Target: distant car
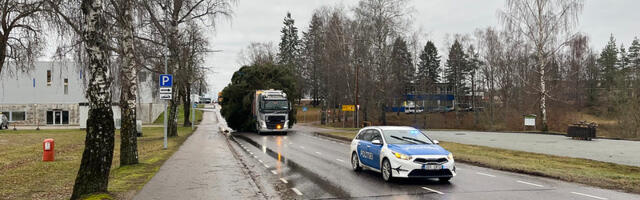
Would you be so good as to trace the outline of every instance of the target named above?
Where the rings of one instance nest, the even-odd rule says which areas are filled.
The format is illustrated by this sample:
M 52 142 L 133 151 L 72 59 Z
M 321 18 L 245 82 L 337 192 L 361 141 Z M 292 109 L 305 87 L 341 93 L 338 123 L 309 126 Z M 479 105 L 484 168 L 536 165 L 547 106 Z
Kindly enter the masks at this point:
M 3 114 L 0 114 L 0 129 L 8 129 L 9 121 L 7 117 Z
M 351 143 L 351 163 L 353 171 L 358 171 L 365 169 L 381 172 L 382 178 L 386 181 L 390 181 L 394 178 L 438 178 L 441 182 L 446 182 L 456 175 L 456 171 L 455 162 L 452 153 L 439 146 L 439 141 L 431 139 L 419 130 L 411 127 L 393 126 L 374 126 L 361 129 Z

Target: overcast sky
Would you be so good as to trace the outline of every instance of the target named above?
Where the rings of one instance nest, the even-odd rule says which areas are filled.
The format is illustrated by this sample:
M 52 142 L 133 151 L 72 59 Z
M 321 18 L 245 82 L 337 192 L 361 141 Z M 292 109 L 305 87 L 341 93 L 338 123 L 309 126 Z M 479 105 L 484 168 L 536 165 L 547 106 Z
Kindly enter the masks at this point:
M 232 75 L 240 66 L 237 61 L 239 51 L 252 42 L 273 42 L 276 47 L 279 41 L 283 18 L 287 12 L 291 12 L 300 33 L 307 29 L 313 10 L 324 5 L 332 6 L 337 5 L 343 5 L 350 8 L 357 4 L 358 0 L 239 0 L 234 8 L 235 14 L 231 20 L 219 22 L 215 32 L 210 33 L 211 48 L 223 51 L 207 56 L 206 65 L 212 67 L 215 72 L 209 75 L 209 83 L 211 87 L 210 95 L 214 96 L 229 83 Z M 504 0 L 415 0 L 410 3 L 414 8 L 413 25 L 415 30 L 421 29 L 426 35 L 424 40 L 432 40 L 439 49 L 444 49 L 447 34 L 472 34 L 476 29 L 491 26 L 496 27 L 500 26 L 496 13 L 503 8 Z M 636 12 L 640 5 L 640 0 L 586 0 L 578 29 L 591 37 L 591 46 L 599 51 L 607 42 L 610 34 L 614 35 L 619 45 L 622 41 L 627 48 L 635 36 L 640 36 L 640 12 Z

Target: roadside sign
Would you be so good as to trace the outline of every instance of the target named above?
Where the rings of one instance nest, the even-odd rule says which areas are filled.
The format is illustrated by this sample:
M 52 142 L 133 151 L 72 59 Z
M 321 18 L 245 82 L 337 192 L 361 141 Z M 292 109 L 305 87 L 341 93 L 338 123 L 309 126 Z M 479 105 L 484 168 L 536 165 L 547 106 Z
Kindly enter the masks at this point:
M 304 112 L 308 111 L 308 108 L 307 107 L 303 107 L 302 110 Z
M 525 115 L 524 118 L 524 126 L 535 126 L 536 124 L 536 115 Z
M 159 80 L 160 87 L 172 87 L 172 83 L 173 83 L 172 79 L 172 75 L 170 74 L 161 74 Z
M 159 91 L 161 95 L 162 94 L 168 94 L 172 93 L 172 88 L 170 87 L 160 87 Z
M 172 94 L 168 93 L 170 94 L 160 94 L 160 99 L 163 100 L 168 100 L 172 99 Z
M 195 103 L 193 103 L 193 108 L 197 108 L 197 104 Z
M 342 111 L 355 111 L 355 105 L 342 105 Z

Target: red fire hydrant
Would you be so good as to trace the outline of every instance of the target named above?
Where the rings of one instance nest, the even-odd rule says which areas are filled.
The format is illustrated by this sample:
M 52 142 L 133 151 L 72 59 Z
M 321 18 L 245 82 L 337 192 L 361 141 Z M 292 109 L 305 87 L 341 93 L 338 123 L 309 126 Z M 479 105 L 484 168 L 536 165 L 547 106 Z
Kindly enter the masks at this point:
M 54 139 L 45 139 L 43 142 L 43 161 L 54 161 Z

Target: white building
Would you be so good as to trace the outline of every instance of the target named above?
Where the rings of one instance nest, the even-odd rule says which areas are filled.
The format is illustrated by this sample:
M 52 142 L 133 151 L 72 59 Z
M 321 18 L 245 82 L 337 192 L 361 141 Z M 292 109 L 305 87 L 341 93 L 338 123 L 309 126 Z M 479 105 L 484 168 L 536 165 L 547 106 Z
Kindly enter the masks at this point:
M 86 86 L 89 78 L 84 70 L 74 62 L 36 62 L 34 68 L 24 72 L 14 72 L 7 70 L 3 70 L 0 75 L 0 112 L 4 113 L 12 123 L 19 125 L 38 125 L 42 126 L 67 125 L 85 127 L 88 110 L 88 101 L 85 96 Z M 137 118 L 145 123 L 152 123 L 162 112 L 164 107 L 156 97 L 157 90 L 150 73 L 142 70 L 139 74 L 138 113 Z M 114 118 L 116 119 L 116 126 L 119 126 L 120 112 L 118 105 L 119 93 L 117 80 L 114 80 L 112 85 Z

